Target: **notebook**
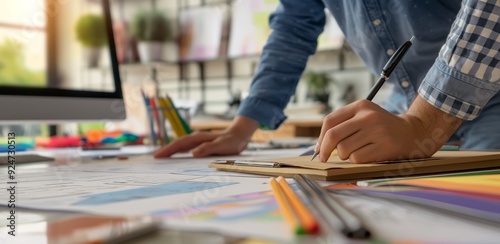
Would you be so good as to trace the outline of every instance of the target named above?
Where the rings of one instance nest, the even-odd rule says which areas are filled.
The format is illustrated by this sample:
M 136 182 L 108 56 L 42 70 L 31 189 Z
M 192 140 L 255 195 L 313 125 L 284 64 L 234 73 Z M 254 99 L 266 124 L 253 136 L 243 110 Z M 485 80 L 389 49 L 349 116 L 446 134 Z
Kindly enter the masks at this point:
M 457 172 L 471 170 L 500 168 L 500 151 L 496 152 L 486 151 L 439 151 L 430 158 L 412 160 L 390 161 L 366 164 L 355 164 L 340 159 L 336 156 L 332 156 L 325 164 L 318 161 L 310 161 L 311 156 L 301 156 L 286 158 L 265 159 L 253 160 L 220 160 L 210 163 L 209 167 L 219 170 L 264 175 L 290 177 L 297 174 L 306 174 L 318 180 L 334 181 L 397 177 L 406 177 L 417 175 L 431 174 L 449 172 Z

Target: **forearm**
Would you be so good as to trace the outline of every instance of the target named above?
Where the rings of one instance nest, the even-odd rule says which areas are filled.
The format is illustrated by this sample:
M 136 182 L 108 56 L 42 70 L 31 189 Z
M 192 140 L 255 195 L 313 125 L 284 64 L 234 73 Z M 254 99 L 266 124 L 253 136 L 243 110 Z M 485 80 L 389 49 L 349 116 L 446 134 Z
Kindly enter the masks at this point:
M 418 138 L 414 142 L 424 155 L 428 156 L 439 150 L 442 145 L 445 144 L 450 137 L 459 127 L 463 120 L 459 118 L 446 113 L 435 107 L 423 98 L 420 96 L 417 97 L 405 115 L 400 115 L 403 117 L 409 122 L 412 129 L 412 133 L 415 133 L 414 138 Z
M 225 130 L 225 132 L 233 134 L 238 136 L 246 140 L 250 140 L 250 139 L 255 131 L 259 128 L 259 123 L 256 121 L 244 116 L 236 116 L 233 121 L 233 122 L 230 127 Z
M 248 97 L 243 101 L 238 111 L 238 115 L 242 115 L 257 121 L 262 125 L 271 129 L 276 129 L 286 118 L 283 112 L 291 97 L 295 92 L 296 86 L 306 65 L 309 56 L 315 52 L 317 44 L 317 38 L 322 31 L 325 23 L 324 5 L 322 1 L 318 0 L 305 1 L 299 0 L 281 0 L 281 3 L 275 12 L 270 16 L 270 26 L 273 30 L 263 50 L 257 71 L 251 85 Z

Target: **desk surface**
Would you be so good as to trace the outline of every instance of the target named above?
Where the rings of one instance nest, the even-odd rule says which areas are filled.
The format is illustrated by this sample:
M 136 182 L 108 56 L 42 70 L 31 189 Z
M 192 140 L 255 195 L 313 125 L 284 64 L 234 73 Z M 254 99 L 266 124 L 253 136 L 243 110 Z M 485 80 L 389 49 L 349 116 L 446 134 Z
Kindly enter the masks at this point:
M 54 218 L 68 216 L 69 212 L 45 212 L 49 210 L 78 211 L 95 214 L 128 215 L 154 214 L 163 220 L 166 229 L 127 243 L 153 243 L 158 240 L 169 240 L 177 238 L 177 243 L 206 243 L 207 238 L 215 238 L 220 243 L 234 243 L 244 237 L 259 237 L 276 241 L 293 243 L 304 239 L 295 239 L 280 216 L 273 196 L 269 194 L 268 177 L 215 171 L 206 167 L 209 161 L 220 159 L 274 158 L 299 155 L 304 149 L 246 151 L 240 156 L 194 159 L 188 154 L 181 154 L 169 159 L 155 160 L 149 155 L 131 157 L 124 161 L 110 159 L 85 161 L 73 161 L 69 160 L 65 163 L 40 163 L 20 165 L 16 169 L 19 190 L 16 195 L 19 200 L 17 207 L 26 207 L 44 209 L 42 213 Z M 500 231 L 490 226 L 458 220 L 449 216 L 443 216 L 434 212 L 389 202 L 368 200 L 358 197 L 345 196 L 341 199 L 365 218 L 379 238 L 401 241 L 421 240 L 425 241 L 450 242 L 456 241 L 482 243 L 500 239 Z M 307 243 L 330 243 L 337 234 L 325 233 L 327 235 L 308 239 Z M 1 167 L 0 175 L 7 175 L 7 167 Z M 26 217 L 24 210 L 20 210 L 18 217 Z M 182 238 L 192 238 L 185 242 L 178 242 Z M 4 233 L 0 233 L 0 239 L 5 238 Z M 0 212 L 3 220 L 6 212 Z M 3 181 L 4 190 L 8 185 Z M 222 236 L 213 233 L 225 233 Z

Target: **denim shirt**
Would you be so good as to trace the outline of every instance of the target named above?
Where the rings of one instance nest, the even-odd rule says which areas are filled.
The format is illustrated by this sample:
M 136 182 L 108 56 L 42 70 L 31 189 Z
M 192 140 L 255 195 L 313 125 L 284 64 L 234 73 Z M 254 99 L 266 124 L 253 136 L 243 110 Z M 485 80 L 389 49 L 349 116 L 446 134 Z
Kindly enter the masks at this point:
M 484 66 L 473 51 L 474 45 L 467 51 L 463 43 L 472 44 L 479 39 L 466 31 L 472 28 L 496 22 L 489 14 L 499 14 L 499 6 L 484 5 L 479 13 L 487 14 L 486 21 L 480 18 L 473 23 L 477 8 L 483 1 L 465 1 L 461 4 L 458 0 L 322 0 L 281 0 L 281 3 L 270 18 L 270 25 L 273 30 L 263 51 L 257 72 L 252 82 L 249 95 L 240 106 L 238 114 L 254 119 L 266 128 L 275 129 L 286 119 L 283 111 L 293 94 L 308 59 L 316 50 L 318 36 L 322 32 L 325 21 L 324 8 L 328 8 L 337 21 L 350 45 L 374 74 L 380 74 L 383 66 L 398 47 L 413 36 L 416 37 L 411 48 L 396 68 L 388 82 L 395 84 L 394 89 L 383 107 L 394 113 L 404 113 L 418 93 L 431 104 L 448 113 L 467 120 L 474 119 L 493 96 L 499 100 L 495 95 L 500 88 L 500 82 L 497 76 L 484 78 L 484 69 L 478 77 L 478 71 Z M 484 64 L 493 70 L 498 68 L 494 59 Z M 471 87 L 480 88 L 482 97 L 473 96 Z M 498 49 L 496 43 L 490 43 L 486 52 Z M 490 36 L 499 30 L 495 27 L 490 27 Z M 453 66 L 462 63 L 462 67 L 457 69 Z

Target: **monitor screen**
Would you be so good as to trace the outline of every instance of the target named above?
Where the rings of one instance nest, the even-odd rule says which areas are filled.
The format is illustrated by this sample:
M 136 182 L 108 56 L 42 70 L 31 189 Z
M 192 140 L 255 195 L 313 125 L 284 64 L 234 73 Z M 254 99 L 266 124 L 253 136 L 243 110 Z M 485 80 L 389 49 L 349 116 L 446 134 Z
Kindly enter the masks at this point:
M 0 15 L 0 123 L 37 122 L 85 121 L 126 119 L 113 32 L 111 12 L 118 8 L 118 1 L 102 0 L 18 0 L 3 2 Z

